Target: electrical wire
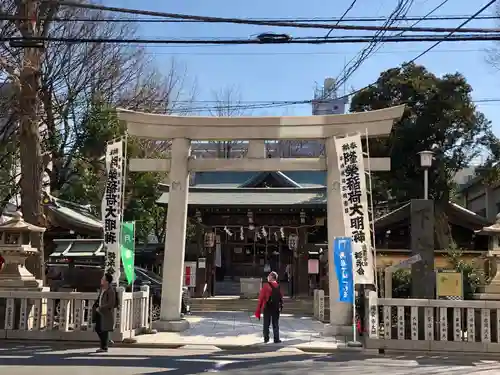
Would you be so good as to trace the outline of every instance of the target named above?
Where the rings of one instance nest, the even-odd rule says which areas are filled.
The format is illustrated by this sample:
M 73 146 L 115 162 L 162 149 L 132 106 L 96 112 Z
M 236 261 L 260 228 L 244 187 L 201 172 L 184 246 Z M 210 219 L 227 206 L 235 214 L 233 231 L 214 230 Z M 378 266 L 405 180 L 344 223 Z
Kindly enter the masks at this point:
M 231 111 L 237 111 L 242 112 L 246 111 L 272 109 L 297 105 L 309 105 L 314 101 L 309 99 L 310 100 L 295 100 L 273 101 L 241 101 L 236 104 L 232 104 L 224 105 L 224 110 Z M 221 106 L 217 101 L 186 101 L 176 100 L 174 108 L 170 108 L 169 113 L 173 114 L 180 113 L 199 113 L 197 114 L 205 113 L 209 114 Z M 500 103 L 500 98 L 491 98 L 487 99 L 470 100 L 472 103 L 477 104 Z M 128 108 L 131 109 L 140 111 L 144 108 L 137 107 L 135 108 Z M 411 101 L 406 101 L 400 104 L 411 104 Z M 151 101 L 147 104 L 155 104 L 155 101 Z M 160 107 L 163 103 L 157 102 Z M 109 112 L 113 112 L 115 110 L 110 109 Z M 148 110 L 151 110 L 150 106 L 148 106 Z M 209 105 L 203 105 L 204 103 Z
M 446 28 L 441 28 L 423 27 L 411 29 L 398 27 L 386 27 L 363 25 L 364 26 L 350 25 L 332 25 L 284 21 L 263 21 L 250 19 L 203 16 L 142 10 L 104 6 L 92 4 L 73 2 L 74 1 L 41 0 L 42 3 L 48 3 L 54 5 L 66 6 L 74 8 L 78 8 L 96 10 L 128 14 L 141 15 L 187 20 L 193 20 L 205 23 L 228 23 L 248 25 L 300 28 L 325 29 L 355 30 L 362 31 L 378 31 L 382 30 L 391 31 L 434 32 L 450 32 L 454 29 Z M 499 32 L 500 29 L 470 28 L 472 29 L 462 29 L 463 32 Z
M 339 20 L 336 21 L 335 26 L 339 25 L 342 21 L 352 9 L 356 3 L 357 1 L 358 0 L 353 0 L 352 2 L 346 10 L 342 15 Z M 328 38 L 334 29 L 332 27 L 325 36 L 325 38 Z
M 464 28 L 463 27 L 468 23 L 473 20 L 490 7 L 497 1 L 495 0 L 490 0 L 487 4 L 480 8 L 477 12 L 470 16 L 455 29 L 447 35 L 441 38 L 428 48 L 423 51 L 413 58 L 410 62 L 414 62 L 431 51 L 444 41 L 449 41 L 455 38 L 452 34 Z M 312 100 L 303 100 L 301 101 L 296 101 L 290 102 L 256 106 L 251 109 L 260 109 L 273 107 L 286 105 L 307 104 L 312 103 Z M 368 85 L 351 93 L 342 96 L 336 99 L 343 99 L 356 94 L 371 87 L 377 83 L 376 81 Z M 245 42 L 251 42 L 250 44 L 255 44 L 260 43 L 260 41 L 250 40 Z M 0 38 L 0 41 L 7 41 L 14 38 Z M 54 3 L 54 0 L 44 0 L 42 1 Z M 74 4 L 70 2 L 64 1 L 65 5 Z M 80 4 L 76 3 L 77 6 L 84 6 L 89 4 Z M 331 39 L 325 40 L 321 38 L 325 43 L 331 41 Z M 94 39 L 93 42 L 99 42 L 99 39 Z M 246 41 L 239 40 L 238 43 L 244 42 Z M 106 39 L 100 41 L 106 43 Z M 117 42 L 124 42 L 118 39 Z M 250 109 L 247 105 L 245 109 Z M 494 38 L 499 36 L 493 35 Z M 44 39 L 50 40 L 50 38 L 46 38 Z M 192 43 L 193 39 L 189 42 Z M 214 41 L 210 41 L 212 44 Z
M 467 20 L 466 20 L 459 25 L 456 30 L 460 30 L 461 29 L 470 22 L 483 12 L 496 3 L 497 0 L 491 0 L 485 5 L 481 8 L 475 13 Z M 413 62 L 415 61 L 442 43 L 442 41 L 437 41 L 437 42 L 422 52 L 409 62 Z M 448 34 L 448 37 L 452 37 L 455 32 L 453 31 Z
M 143 53 L 150 55 L 174 55 L 205 56 L 289 56 L 337 56 L 339 55 L 344 56 L 355 52 L 347 51 L 322 51 L 310 52 L 306 51 L 284 52 L 273 51 L 265 52 L 238 52 L 214 51 L 210 48 L 204 49 L 199 51 L 190 49 L 191 50 L 185 52 L 181 51 L 177 52 L 176 49 L 195 48 L 217 47 L 219 46 L 210 46 L 200 47 L 191 45 L 183 46 L 164 46 L 152 45 L 149 47 L 168 48 L 168 50 L 162 51 L 144 51 Z M 484 52 L 484 49 L 439 49 L 430 53 L 465 53 Z M 397 54 L 418 53 L 422 51 L 414 49 L 408 50 L 388 50 L 373 52 L 372 54 L 378 54 L 382 55 L 387 54 Z
M 81 17 L 64 18 L 62 17 L 55 17 L 51 19 L 54 22 L 97 22 L 136 23 L 203 23 L 203 21 L 195 20 L 172 19 L 166 18 L 141 18 L 139 17 L 129 18 L 119 17 L 121 18 L 103 17 L 99 18 Z M 259 21 L 282 22 L 296 22 L 323 23 L 330 22 L 334 23 L 339 22 L 351 22 L 355 23 L 362 22 L 383 22 L 387 20 L 387 17 L 346 17 L 342 20 L 339 18 L 299 18 L 249 18 L 249 20 Z M 426 21 L 459 21 L 467 19 L 467 15 L 445 15 L 439 16 L 428 17 Z M 31 21 L 31 18 L 26 18 L 15 15 L 0 14 L 0 21 Z M 423 16 L 406 16 L 404 17 L 395 17 L 394 21 L 419 21 Z M 500 16 L 494 15 L 488 16 L 479 16 L 475 20 L 499 20 Z
M 381 30 L 376 33 L 368 45 L 360 51 L 357 55 L 352 57 L 349 62 L 345 65 L 343 71 L 335 78 L 336 84 L 335 89 L 342 86 L 350 77 L 362 64 L 371 54 L 375 48 L 380 43 L 380 39 L 386 35 L 387 31 Z M 402 15 L 402 12 L 404 17 L 408 12 L 412 4 L 409 0 L 405 2 L 399 2 L 397 7 L 394 9 L 385 22 L 383 26 L 386 27 L 394 25 L 394 19 Z
M 338 37 L 325 39 L 322 37 L 309 37 L 289 39 L 277 39 L 269 41 L 265 41 L 257 39 L 225 39 L 221 38 L 205 39 L 156 39 L 128 38 L 76 38 L 54 37 L 35 37 L 31 38 L 15 37 L 0 37 L 0 42 L 14 42 L 18 43 L 29 42 L 59 42 L 69 44 L 98 43 L 111 44 L 171 44 L 194 45 L 248 45 L 257 44 L 261 45 L 278 44 L 332 44 L 365 43 L 372 40 L 372 36 L 340 36 Z M 493 34 L 469 34 L 453 36 L 427 35 L 418 36 L 384 37 L 381 41 L 385 43 L 414 42 L 436 42 L 439 44 L 443 42 L 476 41 L 500 41 L 500 32 Z
M 366 60 L 381 49 L 384 43 L 373 43 L 365 49 L 361 51 L 360 56 L 357 61 L 353 64 L 346 70 L 346 66 L 341 73 L 342 76 L 339 80 L 339 75 L 336 79 L 337 82 L 339 82 L 337 87 L 346 83 L 351 76 L 357 71 Z M 433 14 L 445 5 L 449 0 L 444 0 L 421 18 L 415 21 L 409 28 L 413 28 L 422 22 L 426 20 Z M 402 36 L 406 32 L 402 31 L 395 36 Z M 347 66 L 350 65 L 354 58 L 354 56 L 350 61 Z M 378 47 L 375 45 L 378 44 Z

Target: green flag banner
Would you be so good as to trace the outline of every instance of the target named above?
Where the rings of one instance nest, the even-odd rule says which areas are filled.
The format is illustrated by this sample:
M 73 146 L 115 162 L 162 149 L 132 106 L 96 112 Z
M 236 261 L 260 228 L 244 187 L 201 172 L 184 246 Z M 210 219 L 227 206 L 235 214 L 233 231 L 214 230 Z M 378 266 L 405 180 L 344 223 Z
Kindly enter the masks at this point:
M 121 239 L 121 256 L 123 267 L 124 272 L 126 276 L 128 283 L 131 284 L 135 278 L 134 266 L 135 234 L 135 222 L 122 222 Z

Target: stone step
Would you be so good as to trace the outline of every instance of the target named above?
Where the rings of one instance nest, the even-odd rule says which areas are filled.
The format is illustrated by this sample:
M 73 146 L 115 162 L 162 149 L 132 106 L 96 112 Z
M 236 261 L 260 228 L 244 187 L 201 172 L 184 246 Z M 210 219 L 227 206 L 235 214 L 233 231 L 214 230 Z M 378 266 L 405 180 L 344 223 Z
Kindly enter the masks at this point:
M 254 311 L 257 305 L 257 299 L 243 299 L 236 297 L 230 298 L 214 297 L 205 299 L 199 298 L 195 298 L 191 299 L 191 312 L 198 312 L 221 311 L 247 311 L 251 312 Z M 313 314 L 313 301 L 310 299 L 299 300 L 301 299 L 293 299 L 293 300 L 285 298 L 284 303 L 284 311 L 285 313 L 306 315 L 309 316 Z

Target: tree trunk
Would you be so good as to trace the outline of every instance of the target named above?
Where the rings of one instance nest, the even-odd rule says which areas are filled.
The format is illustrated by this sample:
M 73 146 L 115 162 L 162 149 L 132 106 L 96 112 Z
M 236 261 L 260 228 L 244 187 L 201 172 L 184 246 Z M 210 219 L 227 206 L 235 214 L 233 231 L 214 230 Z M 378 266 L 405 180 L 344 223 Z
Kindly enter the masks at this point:
M 40 50 L 35 48 L 24 48 L 23 55 L 23 64 L 20 74 L 20 95 L 19 99 L 20 127 L 19 133 L 20 147 L 21 177 L 20 181 L 21 193 L 21 205 L 23 216 L 25 221 L 34 225 L 43 225 L 43 216 L 41 200 L 42 196 L 42 183 L 43 167 L 39 126 L 40 126 L 38 96 L 40 85 L 39 77 L 40 61 Z M 26 263 L 27 268 L 38 279 L 42 279 L 44 274 L 43 267 L 43 248 L 41 248 L 41 240 L 35 240 L 33 246 L 37 248 L 40 252 L 37 256 L 29 257 Z M 31 19 L 36 12 L 36 5 L 31 1 L 23 1 L 18 4 L 18 14 L 26 20 Z M 30 22 L 22 21 L 23 25 Z
M 445 250 L 449 248 L 452 240 L 451 233 L 451 228 L 448 220 L 448 216 L 446 212 L 446 207 L 449 202 L 440 202 L 436 201 L 435 206 L 435 230 L 436 248 L 441 250 Z

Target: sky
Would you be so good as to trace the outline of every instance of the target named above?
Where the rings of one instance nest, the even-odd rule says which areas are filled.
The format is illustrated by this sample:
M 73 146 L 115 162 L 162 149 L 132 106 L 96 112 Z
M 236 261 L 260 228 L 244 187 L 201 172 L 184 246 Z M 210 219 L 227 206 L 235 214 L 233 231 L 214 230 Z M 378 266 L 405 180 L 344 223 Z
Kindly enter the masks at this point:
M 365 44 L 355 44 L 293 45 L 183 46 L 153 45 L 148 47 L 148 53 L 154 60 L 158 67 L 168 73 L 171 58 L 175 58 L 178 64 L 186 68 L 188 85 L 197 80 L 196 100 L 205 101 L 214 100 L 214 92 L 229 87 L 237 88 L 243 101 L 294 101 L 311 99 L 316 84 L 321 84 L 326 77 L 337 77 L 345 65 Z M 106 5 L 165 12 L 226 17 L 251 18 L 316 18 L 340 17 L 352 1 L 348 0 L 254 0 L 250 1 L 208 0 L 185 0 L 179 1 L 157 0 L 101 0 Z M 490 42 L 448 42 L 440 45 L 417 61 L 436 75 L 458 72 L 462 73 L 474 89 L 473 99 L 499 99 L 500 95 L 496 90 L 500 82 L 500 74 L 487 63 L 488 50 L 495 46 Z M 286 33 L 293 37 L 306 36 L 325 36 L 325 30 L 282 28 L 228 24 L 188 23 L 141 23 L 138 32 L 139 37 L 156 38 L 247 38 L 266 32 Z M 346 90 L 358 89 L 371 83 L 385 70 L 412 59 L 432 44 L 423 42 L 413 43 L 387 43 L 361 66 L 347 83 Z M 388 16 L 397 4 L 397 0 L 359 0 L 347 17 Z M 487 0 L 449 0 L 447 4 L 432 15 L 472 15 L 488 2 Z M 296 105 L 292 106 L 253 110 L 251 115 L 311 115 L 310 105 Z M 500 137 L 500 103 L 482 103 L 477 106 L 493 123 L 496 134 Z M 443 0 L 416 0 L 407 16 L 423 16 Z M 462 21 L 424 21 L 418 26 L 457 27 Z M 478 20 L 470 23 L 466 27 L 496 27 L 500 21 L 490 20 Z M 353 32 L 336 30 L 330 36 L 346 35 Z M 493 15 L 496 7 L 492 6 L 484 15 Z M 399 25 L 409 27 L 410 22 Z

